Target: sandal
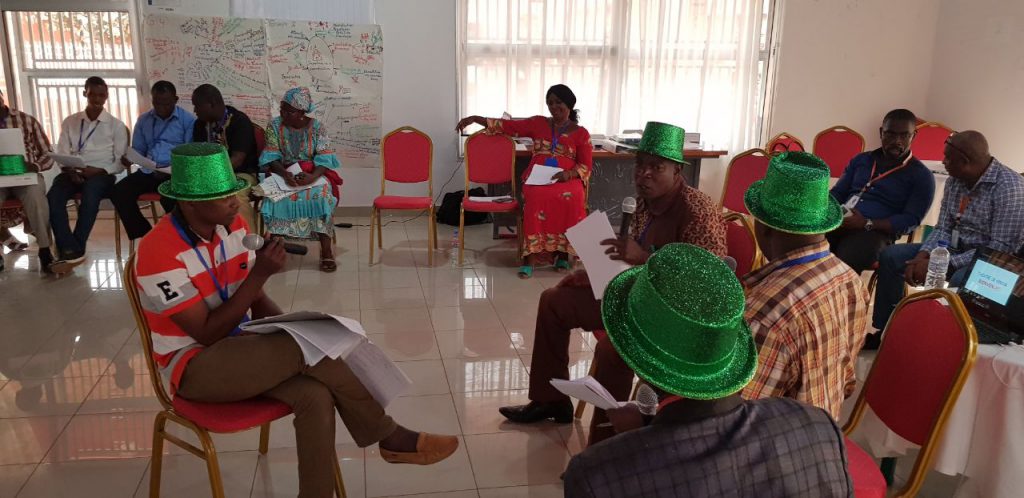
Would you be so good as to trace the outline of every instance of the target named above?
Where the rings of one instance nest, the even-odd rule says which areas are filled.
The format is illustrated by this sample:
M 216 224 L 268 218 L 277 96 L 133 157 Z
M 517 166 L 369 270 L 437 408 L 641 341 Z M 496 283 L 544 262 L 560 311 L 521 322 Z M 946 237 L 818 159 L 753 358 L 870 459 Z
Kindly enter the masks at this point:
M 522 265 L 518 271 L 518 275 L 520 279 L 527 279 L 532 278 L 533 266 L 527 265 Z
M 321 272 L 329 273 L 333 272 L 337 270 L 337 265 L 336 261 L 332 258 L 321 258 L 319 268 Z
M 556 270 L 561 273 L 565 273 L 571 270 L 571 266 L 570 262 L 566 259 L 557 259 L 554 266 Z
M 29 246 L 29 244 L 21 242 L 13 237 L 11 237 L 2 243 L 12 252 L 17 252 L 26 250 Z

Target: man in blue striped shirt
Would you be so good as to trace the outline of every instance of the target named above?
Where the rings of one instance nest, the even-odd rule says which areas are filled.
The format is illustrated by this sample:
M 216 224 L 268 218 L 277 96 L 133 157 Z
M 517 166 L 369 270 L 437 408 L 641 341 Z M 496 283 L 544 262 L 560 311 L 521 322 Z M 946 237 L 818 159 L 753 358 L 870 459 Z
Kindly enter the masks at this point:
M 139 195 L 156 192 L 159 185 L 170 178 L 171 151 L 175 146 L 191 142 L 196 117 L 176 104 L 178 99 L 174 85 L 167 81 L 158 81 L 151 88 L 152 109 L 140 116 L 134 127 L 131 146 L 138 154 L 147 158 L 153 162 L 153 169 L 140 164 L 140 169 L 116 184 L 111 195 L 111 199 L 124 225 L 130 239 L 142 238 L 153 227 L 142 213 L 138 203 Z M 173 199 L 160 199 L 165 211 L 170 212 L 174 207 Z M 129 168 L 132 162 L 126 158 L 121 161 Z
M 911 285 L 923 285 L 926 275 L 931 251 L 942 242 L 947 242 L 951 255 L 948 274 L 950 286 L 958 287 L 966 279 L 966 272 L 977 248 L 988 248 L 1014 254 L 1024 243 L 1024 177 L 991 156 L 986 138 L 978 131 L 964 131 L 950 136 L 946 142 L 943 163 L 951 178 L 946 183 L 939 216 L 938 224 L 923 244 L 896 244 L 884 250 L 880 257 L 873 320 L 873 327 L 883 330 L 896 305 L 904 295 L 904 283 Z

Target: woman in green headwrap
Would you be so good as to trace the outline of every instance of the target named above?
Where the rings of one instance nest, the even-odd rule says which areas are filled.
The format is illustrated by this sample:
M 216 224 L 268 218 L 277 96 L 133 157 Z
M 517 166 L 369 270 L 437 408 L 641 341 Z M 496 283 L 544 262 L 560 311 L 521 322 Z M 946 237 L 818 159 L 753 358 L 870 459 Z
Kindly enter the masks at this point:
M 339 200 L 342 181 L 337 171 L 341 165 L 335 154 L 326 130 L 320 122 L 308 115 L 314 110 L 309 88 L 299 87 L 288 91 L 281 102 L 279 117 L 273 119 L 266 129 L 266 146 L 259 159 L 261 170 L 281 176 L 290 186 L 305 186 L 315 184 L 322 176 L 327 183 L 300 191 L 278 201 L 267 199 L 262 203 L 261 212 L 269 233 L 294 238 L 317 238 L 320 243 L 320 271 L 333 272 L 338 268 L 333 253 L 333 211 Z M 296 163 L 301 167 L 302 173 L 288 172 L 288 168 Z

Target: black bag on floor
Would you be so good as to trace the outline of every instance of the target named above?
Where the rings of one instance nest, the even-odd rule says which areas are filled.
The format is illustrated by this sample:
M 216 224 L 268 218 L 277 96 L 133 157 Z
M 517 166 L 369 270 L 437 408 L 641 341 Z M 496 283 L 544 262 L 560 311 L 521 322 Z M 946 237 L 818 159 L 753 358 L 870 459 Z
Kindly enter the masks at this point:
M 460 207 L 465 194 L 464 191 L 449 192 L 443 196 L 442 202 L 436 213 L 436 220 L 440 223 L 452 226 L 459 226 L 459 219 Z M 467 211 L 465 214 L 465 225 L 473 225 L 485 223 L 488 219 L 488 213 L 472 212 Z M 483 188 L 477 187 L 469 191 L 469 196 L 487 196 Z

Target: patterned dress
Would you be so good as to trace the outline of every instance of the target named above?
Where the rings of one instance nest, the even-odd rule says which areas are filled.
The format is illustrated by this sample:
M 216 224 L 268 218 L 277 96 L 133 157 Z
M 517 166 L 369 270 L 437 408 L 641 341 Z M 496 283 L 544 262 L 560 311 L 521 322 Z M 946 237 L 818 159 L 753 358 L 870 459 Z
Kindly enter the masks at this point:
M 268 231 L 274 234 L 295 238 L 311 238 L 318 234 L 330 234 L 333 230 L 333 212 L 338 200 L 333 191 L 335 187 L 329 182 L 324 185 L 297 192 L 288 197 L 278 201 L 267 199 L 262 203 L 261 210 Z M 266 146 L 260 157 L 259 163 L 264 172 L 269 174 L 268 164 L 276 160 L 281 160 L 286 168 L 297 162 L 310 162 L 315 166 L 320 166 L 337 171 L 341 166 L 335 154 L 326 131 L 320 122 L 313 119 L 306 128 L 297 130 L 285 126 L 281 117 L 273 119 L 266 129 Z
M 565 235 L 566 230 L 586 217 L 586 195 L 585 182 L 589 181 L 592 168 L 592 146 L 589 133 L 584 127 L 578 127 L 570 132 L 562 130 L 553 130 L 548 117 L 535 116 L 524 120 L 488 120 L 488 131 L 533 139 L 533 155 L 529 166 L 522 176 L 523 182 L 530 174 L 534 165 L 556 163 L 562 170 L 575 170 L 580 178 L 548 185 L 524 185 L 522 189 L 524 202 L 523 211 L 523 226 L 525 246 L 521 249 L 524 256 L 539 253 L 561 252 L 575 254 Z M 552 143 L 557 143 L 552 151 Z

